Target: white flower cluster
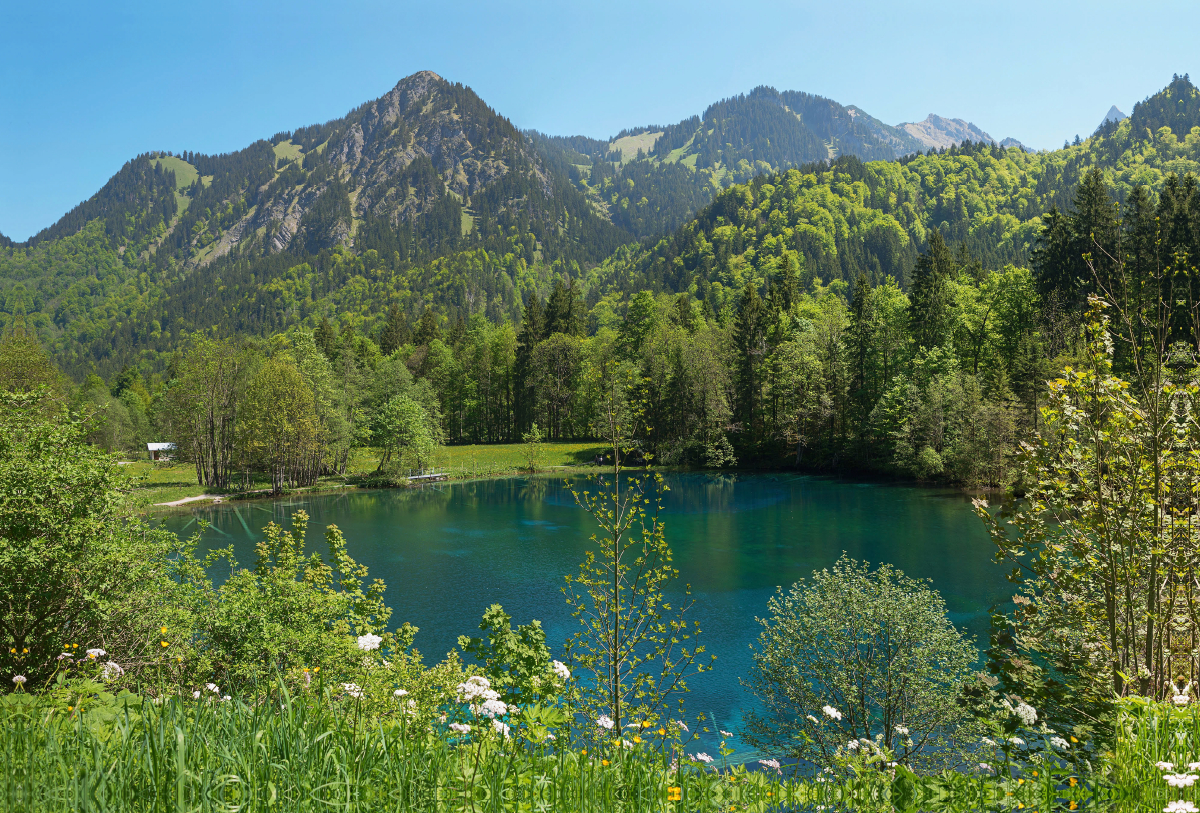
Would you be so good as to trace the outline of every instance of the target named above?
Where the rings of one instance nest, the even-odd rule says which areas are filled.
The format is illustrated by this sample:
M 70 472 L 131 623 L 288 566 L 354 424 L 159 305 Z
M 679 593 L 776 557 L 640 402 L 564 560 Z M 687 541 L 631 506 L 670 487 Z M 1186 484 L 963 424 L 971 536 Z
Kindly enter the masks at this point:
M 99 648 L 95 648 L 89 649 L 86 652 L 87 657 L 91 659 L 96 659 L 104 656 L 107 654 L 106 650 Z
M 837 720 L 841 720 L 843 716 L 839 710 L 830 705 L 825 705 L 822 709 L 824 715 L 830 719 Z
M 902 737 L 907 737 L 910 733 L 909 727 L 901 726 L 894 726 L 893 730 L 896 735 Z
M 1198 813 L 1198 808 L 1192 802 L 1185 800 L 1170 801 L 1164 809 L 1164 813 Z
M 1069 743 L 1063 738 L 1059 736 L 1054 736 L 1049 739 L 1052 747 L 1062 750 L 1066 750 L 1070 747 Z
M 562 680 L 566 681 L 570 679 L 571 673 L 567 666 L 563 663 L 555 659 L 552 663 L 552 672 Z
M 12 680 L 13 683 L 19 686 L 23 686 L 27 681 L 26 677 L 22 675 L 15 675 Z
M 764 767 L 774 769 L 782 776 L 781 764 L 777 759 L 761 759 L 757 762 Z
M 726 738 L 732 738 L 734 733 L 723 730 L 719 730 L 719 732 L 722 736 Z
M 1155 763 L 1155 767 L 1163 771 L 1174 771 L 1174 763 L 1164 761 L 1160 761 Z
M 404 689 L 398 689 L 393 692 L 393 696 L 399 698 L 406 696 L 410 693 Z
M 1010 712 L 1019 718 L 1024 726 L 1033 726 L 1037 720 L 1037 712 L 1033 707 L 1024 702 L 1019 702 L 1014 708 L 1008 700 L 1004 700 L 1004 705 Z
M 707 764 L 711 763 L 715 760 L 711 756 L 704 752 L 698 752 L 692 756 L 693 759 Z
M 109 661 L 103 665 L 102 673 L 102 677 L 106 682 L 114 679 L 124 674 L 125 670 L 118 664 L 112 661 Z
M 462 734 L 465 734 L 471 732 L 471 726 L 468 724 L 452 723 L 448 725 L 451 731 Z
M 367 651 L 371 651 L 379 649 L 382 640 L 381 636 L 370 634 L 366 634 L 357 637 L 357 645 L 360 650 Z
M 600 715 L 597 719 L 596 723 L 598 727 L 607 730 L 611 730 L 615 724 L 613 720 L 608 715 Z
M 1163 778 L 1169 786 L 1177 788 L 1185 788 L 1190 787 L 1200 778 L 1193 774 L 1185 773 L 1176 774 L 1174 773 L 1167 773 Z
M 350 682 L 352 683 L 342 683 L 341 685 L 344 692 L 349 696 L 356 699 L 361 699 L 364 695 L 363 690 L 356 683 Z
M 457 690 L 459 702 L 469 704 L 472 715 L 492 718 L 501 717 L 513 710 L 501 700 L 499 694 L 490 687 L 490 682 L 482 676 L 473 676 L 457 686 Z
M 506 739 L 510 739 L 510 727 L 506 724 L 499 720 L 494 719 L 491 721 L 495 731 L 500 734 Z

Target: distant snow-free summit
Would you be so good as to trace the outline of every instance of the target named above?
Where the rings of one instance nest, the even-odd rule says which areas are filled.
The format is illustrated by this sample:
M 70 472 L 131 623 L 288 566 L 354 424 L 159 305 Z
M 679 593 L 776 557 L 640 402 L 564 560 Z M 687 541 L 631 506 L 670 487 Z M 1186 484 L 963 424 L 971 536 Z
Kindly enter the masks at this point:
M 1100 124 L 1103 125 L 1114 121 L 1118 122 L 1128 117 L 1114 105 L 1112 105 Z

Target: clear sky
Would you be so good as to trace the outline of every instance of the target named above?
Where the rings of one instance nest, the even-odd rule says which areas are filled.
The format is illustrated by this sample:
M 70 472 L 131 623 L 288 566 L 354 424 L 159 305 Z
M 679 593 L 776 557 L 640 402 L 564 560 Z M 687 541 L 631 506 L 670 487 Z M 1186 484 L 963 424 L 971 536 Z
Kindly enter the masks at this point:
M 127 159 L 147 150 L 226 152 L 281 131 L 340 116 L 356 105 L 383 94 L 404 76 L 426 68 L 469 86 L 521 128 L 606 138 L 625 127 L 679 121 L 723 97 L 764 84 L 819 94 L 860 108 L 890 124 L 923 119 L 928 113 L 970 120 L 998 139 L 1011 136 L 1036 149 L 1060 147 L 1064 139 L 1092 133 L 1112 103 L 1128 114 L 1134 103 L 1162 88 L 1174 73 L 1199 73 L 1200 10 L 1194 2 L 1006 2 L 863 0 L 760 2 L 753 0 L 480 2 L 340 0 L 158 2 L 5 0 L 0 15 L 0 233 L 23 240 L 96 191 Z

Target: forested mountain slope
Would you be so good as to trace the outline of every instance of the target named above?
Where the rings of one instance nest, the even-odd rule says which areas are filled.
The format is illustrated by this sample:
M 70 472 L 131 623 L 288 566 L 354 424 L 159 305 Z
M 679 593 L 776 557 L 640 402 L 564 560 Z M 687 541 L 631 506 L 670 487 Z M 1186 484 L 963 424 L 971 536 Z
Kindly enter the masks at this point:
M 856 107 L 811 94 L 762 86 L 711 105 L 702 114 L 668 126 L 651 126 L 627 130 L 608 142 L 584 137 L 555 137 L 529 133 L 546 162 L 557 166 L 610 215 L 611 220 L 639 238 L 675 228 L 722 189 L 762 174 L 850 154 L 864 160 L 891 160 L 928 149 L 956 145 L 965 140 L 993 140 L 971 123 L 932 115 L 919 124 L 888 126 Z
M 625 140 L 526 138 L 469 91 L 426 73 L 402 81 L 390 94 L 333 122 L 278 135 L 230 155 L 143 156 L 131 162 L 96 196 L 26 245 L 0 247 L 0 320 L 22 314 L 74 376 L 94 369 L 107 376 L 132 363 L 153 371 L 193 334 L 262 335 L 328 319 L 377 338 L 389 323 L 402 335 L 430 313 L 446 329 L 479 313 L 494 323 L 517 323 L 532 294 L 547 297 L 557 278 L 570 284 L 599 324 L 623 312 L 628 295 L 638 290 L 691 291 L 718 315 L 729 310 L 748 281 L 764 291 L 778 274 L 791 267 L 801 281 L 853 281 L 860 272 L 876 284 L 892 276 L 903 286 L 933 227 L 989 268 L 1026 263 L 1046 210 L 1066 207 L 1086 170 L 1098 166 L 1120 202 L 1138 182 L 1157 191 L 1168 174 L 1200 171 L 1200 111 L 1196 90 L 1185 76 L 1137 106 L 1130 119 L 1108 123 L 1081 144 L 1044 154 L 978 143 L 892 161 L 861 161 L 849 154 L 765 175 L 721 191 L 705 209 L 719 167 L 670 159 L 672 153 L 627 160 L 610 147 Z M 846 118 L 827 100 L 761 89 L 709 114 L 728 133 L 742 125 L 721 110 L 758 109 L 765 120 L 795 103 L 813 121 L 828 112 L 822 132 L 883 151 L 889 144 L 866 116 Z M 658 183 L 658 213 L 636 221 L 627 190 Z M 763 142 L 774 160 L 797 161 L 815 146 L 801 137 Z M 700 214 L 673 232 L 664 225 L 694 208 Z M 668 236 L 631 244 L 632 232 Z M 686 200 L 671 212 L 662 209 L 667 199 Z M 755 156 L 756 142 L 748 141 L 742 155 Z M 702 190 L 693 181 L 702 173 L 710 179 Z
M 1077 185 L 1090 168 L 1099 168 L 1118 203 L 1123 203 L 1138 183 L 1156 193 L 1170 174 L 1200 173 L 1200 94 L 1186 77 L 1177 77 L 1166 89 L 1138 104 L 1131 118 L 1104 123 L 1088 140 L 1058 151 L 1039 153 L 974 142 L 932 154 L 914 155 L 895 162 L 862 162 L 852 157 L 759 177 L 719 193 L 713 203 L 673 235 L 639 251 L 622 251 L 591 273 L 593 285 L 628 292 L 640 290 L 693 291 L 719 312 L 748 281 L 760 289 L 789 264 L 802 278 L 852 282 L 861 271 L 875 285 L 892 276 L 903 286 L 933 227 L 990 268 L 1027 264 L 1046 211 L 1068 208 Z

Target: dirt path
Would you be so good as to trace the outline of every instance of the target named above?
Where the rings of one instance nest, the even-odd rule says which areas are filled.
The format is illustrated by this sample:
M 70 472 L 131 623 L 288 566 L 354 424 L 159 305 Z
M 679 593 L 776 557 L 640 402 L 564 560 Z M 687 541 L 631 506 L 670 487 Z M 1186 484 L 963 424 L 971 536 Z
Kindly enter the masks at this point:
M 213 500 L 215 504 L 222 501 L 223 497 L 219 495 L 214 495 L 204 494 L 202 495 L 187 497 L 175 501 L 153 504 L 156 506 L 169 507 L 173 507 L 197 501 L 206 500 Z

